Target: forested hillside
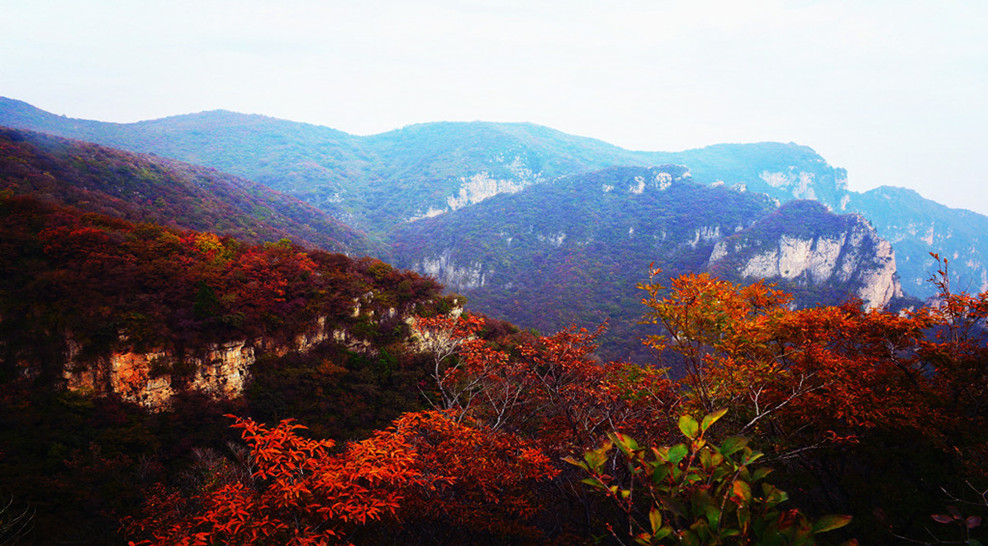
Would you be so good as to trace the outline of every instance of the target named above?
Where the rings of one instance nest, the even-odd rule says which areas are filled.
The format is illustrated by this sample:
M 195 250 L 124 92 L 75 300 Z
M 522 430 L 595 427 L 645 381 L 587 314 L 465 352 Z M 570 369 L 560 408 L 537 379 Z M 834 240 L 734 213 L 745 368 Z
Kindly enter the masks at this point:
M 223 414 L 231 412 L 273 422 L 290 417 L 305 419 L 315 433 L 341 438 L 361 437 L 422 404 L 417 386 L 427 377 L 426 359 L 410 350 L 409 316 L 450 312 L 454 304 L 434 281 L 369 258 L 353 260 L 341 254 L 305 249 L 283 242 L 251 245 L 229 237 L 129 222 L 8 194 L 0 196 L 0 393 L 0 491 L 15 502 L 0 513 L 0 538 L 7 543 L 10 519 L 16 509 L 33 512 L 28 543 L 120 543 L 118 517 L 131 513 L 152 490 L 152 480 L 182 480 L 189 463 L 210 449 L 223 449 L 230 436 Z M 242 361 L 232 368 L 210 356 L 232 343 Z
M 837 304 L 850 297 L 868 298 L 868 305 L 885 306 L 902 297 L 895 278 L 894 258 L 876 248 L 882 244 L 869 226 L 856 216 L 836 216 L 815 203 L 793 202 L 779 210 L 771 199 L 761 194 L 695 184 L 686 168 L 672 165 L 652 168 L 612 168 L 589 174 L 565 177 L 441 216 L 410 223 L 392 232 L 396 264 L 433 275 L 447 286 L 467 296 L 473 309 L 548 333 L 573 324 L 591 329 L 607 321 L 609 330 L 599 338 L 602 357 L 648 363 L 655 357 L 636 341 L 642 337 L 640 293 L 635 287 L 646 279 L 648 263 L 663 269 L 666 278 L 714 268 L 719 276 L 737 281 L 767 278 L 798 294 L 798 305 Z M 796 256 L 761 256 L 761 260 L 787 264 L 753 275 L 747 265 L 759 253 L 794 244 L 807 247 Z
M 794 144 L 727 144 L 675 153 L 630 151 L 594 139 L 574 136 L 529 123 L 426 123 L 365 137 L 307 124 L 224 111 L 211 111 L 128 124 L 116 124 L 60 117 L 15 100 L 0 97 L 0 125 L 37 130 L 139 152 L 152 153 L 218 169 L 251 179 L 310 203 L 360 229 L 379 232 L 414 218 L 455 210 L 500 193 L 508 193 L 562 176 L 599 170 L 611 166 L 647 166 L 676 163 L 696 169 L 696 182 L 738 184 L 783 200 L 820 197 L 833 206 L 845 189 L 842 171 L 829 166 L 812 149 Z
M 762 284 L 739 285 L 700 274 L 671 278 L 653 269 L 640 291 L 655 367 L 605 361 L 595 355 L 597 333 L 572 329 L 539 337 L 500 321 L 459 311 L 434 282 L 376 261 L 276 244 L 256 246 L 209 234 L 138 224 L 8 195 L 0 197 L 0 239 L 6 283 L 0 289 L 4 369 L 0 382 L 0 488 L 10 499 L 0 512 L 0 537 L 25 543 L 274 544 L 297 542 L 376 544 L 384 542 L 482 544 L 527 543 L 838 543 L 854 537 L 864 543 L 935 539 L 947 541 L 983 539 L 986 438 L 986 348 L 982 329 L 988 296 L 949 293 L 949 262 L 940 261 L 941 306 L 900 314 L 864 309 L 858 302 L 793 310 L 790 295 Z M 197 388 L 189 357 L 217 343 L 240 338 L 264 339 L 241 392 L 223 395 Z M 165 380 L 177 388 L 167 403 L 151 408 L 132 403 L 111 379 L 123 371 L 130 382 Z M 155 350 L 160 357 L 153 370 L 104 368 L 119 352 Z M 327 326 L 335 333 L 286 351 L 278 347 Z M 58 388 L 85 374 L 109 380 L 92 388 Z M 678 379 L 664 373 L 667 365 L 682 366 Z
M 303 200 L 355 228 L 380 235 L 411 219 L 438 215 L 478 203 L 494 195 L 513 192 L 563 176 L 590 172 L 613 166 L 651 166 L 674 163 L 688 167 L 696 183 L 742 187 L 783 201 L 815 199 L 836 211 L 862 213 L 903 258 L 900 271 L 907 293 L 923 299 L 935 295 L 927 281 L 936 265 L 928 258 L 930 251 L 955 256 L 955 273 L 975 291 L 988 290 L 988 249 L 968 226 L 988 223 L 982 215 L 948 208 L 922 197 L 882 196 L 891 189 L 861 194 L 847 190 L 848 172 L 833 166 L 809 147 L 788 143 L 721 144 L 677 152 L 642 152 L 626 150 L 591 138 L 578 137 L 527 123 L 426 123 L 372 136 L 352 135 L 326 127 L 224 111 L 213 111 L 126 124 L 108 123 L 57 116 L 16 100 L 0 97 L 0 125 L 36 130 L 204 165 L 241 176 Z
M 32 195 L 57 203 L 67 204 L 82 210 L 115 216 L 132 221 L 148 221 L 187 229 L 208 230 L 254 242 L 273 241 L 286 238 L 331 250 L 366 253 L 377 248 L 361 234 L 303 203 L 258 184 L 209 169 L 150 156 L 133 154 L 88 143 L 63 139 L 39 133 L 0 128 L 0 188 L 17 194 Z
M 848 209 L 857 211 L 869 218 L 872 223 L 895 247 L 897 265 L 906 291 L 920 297 L 930 297 L 934 292 L 928 280 L 936 269 L 929 256 L 932 251 L 948 257 L 954 261 L 953 273 L 955 285 L 969 292 L 980 292 L 988 289 L 988 262 L 984 259 L 988 254 L 988 218 L 967 210 L 954 209 L 931 202 L 913 191 L 903 188 L 881 187 L 861 194 L 853 195 L 847 204 Z
M 0 122 L 219 165 L 253 181 L 168 159 L 22 130 L 0 129 L 0 544 L 791 544 L 984 543 L 988 513 L 988 297 L 975 278 L 979 218 L 940 208 L 900 190 L 882 189 L 858 197 L 845 191 L 843 174 L 807 148 L 791 144 L 724 145 L 678 153 L 633 152 L 529 124 L 425 124 L 367 137 L 252 115 L 216 111 L 128 125 L 66 119 L 2 98 Z M 910 267 L 928 263 L 930 305 L 906 298 L 898 284 L 894 251 L 879 231 L 901 234 L 894 244 L 943 244 L 946 252 L 920 257 L 923 245 L 906 246 Z M 338 218 L 265 187 L 259 181 L 305 199 Z M 859 215 L 833 211 L 872 209 L 876 227 Z M 340 221 L 372 231 L 369 240 Z

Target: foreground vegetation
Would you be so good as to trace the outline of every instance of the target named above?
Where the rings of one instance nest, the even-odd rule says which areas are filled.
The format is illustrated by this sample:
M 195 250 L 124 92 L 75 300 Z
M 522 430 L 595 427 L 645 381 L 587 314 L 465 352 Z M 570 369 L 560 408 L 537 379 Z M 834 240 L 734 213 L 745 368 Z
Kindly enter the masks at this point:
M 5 195 L 0 202 L 5 285 L 0 290 L 4 372 L 0 386 L 0 520 L 0 539 L 38 544 L 64 542 L 181 544 L 456 543 L 814 543 L 964 542 L 983 540 L 988 484 L 988 351 L 983 330 L 988 294 L 952 293 L 945 259 L 932 281 L 941 294 L 937 304 L 903 313 L 863 310 L 859 302 L 794 310 L 788 294 L 764 284 L 740 285 L 703 275 L 686 275 L 662 287 L 657 270 L 641 289 L 656 367 L 601 361 L 594 355 L 596 332 L 572 328 L 545 337 L 487 317 L 456 313 L 433 282 L 373 260 L 358 260 L 283 244 L 245 245 L 232 239 L 119 221 Z M 252 371 L 253 381 L 239 400 L 218 399 L 189 390 L 155 413 L 116 398 L 60 391 L 57 346 L 71 333 L 84 365 L 97 365 L 105 354 L 137 344 L 186 352 L 233 337 L 290 335 L 321 316 L 362 343 L 328 339 L 311 352 L 262 355 Z M 164 370 L 179 381 L 183 370 Z

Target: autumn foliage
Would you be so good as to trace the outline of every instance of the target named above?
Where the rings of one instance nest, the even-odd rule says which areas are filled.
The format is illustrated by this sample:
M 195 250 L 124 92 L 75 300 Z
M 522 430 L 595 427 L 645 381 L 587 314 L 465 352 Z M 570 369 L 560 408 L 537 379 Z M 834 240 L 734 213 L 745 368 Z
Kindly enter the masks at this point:
M 348 544 L 356 534 L 375 534 L 374 522 L 393 526 L 404 519 L 425 526 L 463 527 L 473 533 L 486 532 L 494 536 L 536 536 L 538 532 L 524 523 L 538 510 L 531 493 L 533 484 L 551 478 L 556 472 L 543 454 L 508 436 L 458 425 L 440 412 L 407 414 L 388 429 L 362 441 L 350 443 L 340 452 L 333 452 L 334 441 L 306 439 L 298 434 L 303 427 L 285 420 L 271 430 L 251 420 L 236 419 L 249 449 L 246 471 L 231 474 L 186 499 L 171 492 L 159 491 L 149 499 L 147 519 L 128 522 L 129 534 L 148 537 L 146 544 Z
M 0 485 L 23 497 L 64 498 L 79 511 L 74 520 L 100 521 L 104 535 L 152 544 L 574 543 L 594 539 L 616 543 L 743 543 L 886 542 L 894 538 L 940 541 L 980 540 L 988 503 L 988 335 L 988 294 L 952 293 L 946 260 L 936 256 L 939 298 L 927 306 L 897 313 L 863 307 L 860 301 L 796 310 L 789 295 L 765 283 L 740 285 L 698 273 L 660 284 L 657 270 L 641 288 L 654 366 L 602 361 L 594 352 L 601 331 L 573 327 L 548 335 L 526 332 L 495 319 L 462 312 L 435 282 L 377 261 L 302 249 L 286 241 L 251 246 L 228 237 L 115 220 L 8 195 L 0 197 L 0 270 L 6 282 L 0 289 L 0 410 Z M 200 393 L 186 393 L 165 413 L 151 416 L 118 400 L 73 394 L 25 395 L 32 387 L 57 385 L 70 341 L 79 365 L 89 365 L 113 350 L 157 347 L 183 355 L 231 338 L 285 339 L 309 331 L 319 320 L 341 332 L 308 352 L 261 355 L 244 398 L 224 406 Z M 223 413 L 233 413 L 237 442 L 225 446 Z M 157 370 L 179 382 L 188 369 Z M 8 431 L 28 430 L 30 422 L 38 441 Z M 104 522 L 121 520 L 124 528 L 106 531 Z M 29 510 L 15 502 L 14 515 Z
M 128 521 L 130 537 L 157 543 L 376 543 L 387 540 L 417 543 L 574 542 L 593 536 L 618 543 L 666 544 L 758 543 L 805 544 L 860 538 L 874 540 L 916 536 L 932 524 L 946 541 L 954 527 L 975 538 L 980 530 L 980 516 L 944 509 L 944 490 L 984 482 L 985 435 L 969 427 L 985 420 L 981 375 L 986 352 L 980 329 L 986 308 L 984 296 L 952 295 L 944 283 L 939 305 L 903 313 L 864 309 L 856 300 L 834 307 L 792 309 L 787 295 L 765 284 L 741 286 L 700 274 L 676 278 L 669 289 L 652 282 L 644 286 L 645 321 L 656 326 L 656 334 L 645 341 L 672 370 L 598 361 L 593 354 L 597 332 L 571 328 L 545 337 L 508 329 L 496 321 L 467 314 L 418 316 L 412 329 L 426 370 L 417 390 L 428 410 L 408 413 L 366 439 L 342 444 L 304 437 L 305 429 L 286 420 L 272 429 L 250 420 L 236 420 L 249 450 L 236 472 L 227 467 L 192 493 L 161 487 L 150 496 L 145 517 Z M 938 282 L 947 283 L 944 263 Z

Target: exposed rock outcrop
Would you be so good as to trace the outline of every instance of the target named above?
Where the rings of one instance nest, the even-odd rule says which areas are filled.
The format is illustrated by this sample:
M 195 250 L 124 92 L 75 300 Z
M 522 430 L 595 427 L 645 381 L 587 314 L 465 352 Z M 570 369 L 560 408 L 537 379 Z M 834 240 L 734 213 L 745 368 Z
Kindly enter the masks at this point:
M 445 286 L 459 290 L 485 287 L 488 281 L 488 276 L 491 272 L 485 269 L 482 263 L 476 261 L 461 265 L 454 262 L 451 258 L 450 252 L 448 250 L 438 255 L 425 257 L 412 267 L 423 274 L 433 276 Z
M 165 351 L 133 352 L 115 353 L 87 364 L 81 364 L 71 359 L 64 375 L 68 389 L 106 394 L 115 393 L 125 400 L 153 409 L 165 408 L 179 391 L 184 389 L 200 391 L 217 398 L 232 398 L 241 394 L 248 378 L 250 366 L 256 361 L 257 347 L 245 340 L 240 340 L 211 346 L 197 355 L 179 358 Z M 187 375 L 180 370 L 189 370 Z
M 305 352 L 330 338 L 353 344 L 353 340 L 337 329 L 330 331 L 323 316 L 309 332 L 300 334 L 288 343 L 275 344 L 263 339 L 243 339 L 214 344 L 192 354 L 178 355 L 165 350 L 115 352 L 88 362 L 80 362 L 78 349 L 71 342 L 63 377 L 68 389 L 103 394 L 115 393 L 123 399 L 153 409 L 166 408 L 174 396 L 183 390 L 195 390 L 217 398 L 233 398 L 242 394 L 249 379 L 251 367 L 261 355 L 271 353 L 281 356 L 291 351 Z
M 776 279 L 800 286 L 816 285 L 855 294 L 870 308 L 882 308 L 903 295 L 896 272 L 895 256 L 890 243 L 880 237 L 864 218 L 857 215 L 835 216 L 818 203 L 794 202 L 783 207 L 778 214 L 757 223 L 750 228 L 718 242 L 711 253 L 709 266 L 712 270 L 732 273 L 744 279 Z
M 176 395 L 184 391 L 197 391 L 218 399 L 229 399 L 242 395 L 250 380 L 251 368 L 260 357 L 266 355 L 282 356 L 293 351 L 304 353 L 327 341 L 335 342 L 352 351 L 372 355 L 377 354 L 373 343 L 336 324 L 330 324 L 325 317 L 321 317 L 306 331 L 298 334 L 288 342 L 274 342 L 264 338 L 234 340 L 213 344 L 197 351 L 181 355 L 162 349 L 143 351 L 129 350 L 114 352 L 108 355 L 82 360 L 78 345 L 70 341 L 62 376 L 67 389 L 104 395 L 115 394 L 127 401 L 155 410 L 167 408 Z M 355 302 L 352 317 L 372 321 L 395 318 L 399 313 L 393 307 L 377 314 L 369 305 L 374 293 L 369 293 Z

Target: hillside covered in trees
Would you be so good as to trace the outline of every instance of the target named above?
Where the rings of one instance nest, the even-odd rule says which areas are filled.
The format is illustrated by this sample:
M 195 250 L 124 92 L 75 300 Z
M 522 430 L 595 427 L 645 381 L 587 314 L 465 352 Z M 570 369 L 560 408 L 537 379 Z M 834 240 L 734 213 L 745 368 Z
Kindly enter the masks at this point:
M 0 128 L 0 189 L 20 195 L 32 195 L 51 202 L 70 205 L 81 210 L 119 217 L 131 221 L 147 221 L 169 226 L 231 235 L 250 242 L 274 241 L 286 238 L 328 250 L 367 253 L 377 249 L 363 235 L 302 202 L 258 184 L 210 169 L 152 156 L 130 153 L 89 143 L 60 138 L 40 133 Z
M 988 334 L 988 294 L 978 291 L 972 261 L 954 258 L 977 250 L 977 215 L 951 239 L 957 211 L 928 208 L 923 199 L 886 188 L 849 198 L 841 171 L 796 144 L 725 145 L 677 153 L 633 152 L 528 124 L 426 124 L 362 138 L 324 128 L 220 111 L 118 126 L 52 116 L 3 99 L 0 117 L 55 132 L 226 167 L 252 181 L 185 163 L 22 130 L 0 131 L 0 544 L 786 544 L 983 543 L 988 513 Z M 901 295 L 891 248 L 874 228 L 896 232 L 913 268 L 932 266 L 926 305 Z M 834 213 L 857 208 L 875 213 L 876 228 L 859 215 Z M 920 257 L 929 237 L 949 250 Z M 888 202 L 910 209 L 901 218 L 889 213 Z M 371 228 L 369 238 L 341 222 Z
M 941 304 L 902 314 L 863 309 L 859 302 L 792 310 L 788 293 L 761 284 L 741 285 L 700 274 L 665 279 L 657 270 L 641 285 L 643 319 L 651 331 L 644 341 L 658 355 L 652 366 L 603 361 L 593 354 L 598 333 L 572 329 L 539 336 L 494 319 L 458 311 L 453 297 L 442 297 L 435 282 L 378 262 L 281 244 L 251 245 L 229 238 L 106 217 L 7 194 L 0 199 L 4 286 L 0 290 L 2 333 L 0 490 L 11 499 L 0 515 L 0 533 L 28 544 L 56 542 L 185 544 L 382 543 L 569 543 L 580 542 L 709 543 L 890 542 L 897 538 L 967 540 L 983 535 L 986 440 L 986 348 L 982 331 L 988 296 L 950 292 L 948 262 L 940 260 Z M 293 339 L 321 321 L 335 333 L 303 348 L 261 351 L 239 396 L 220 396 L 194 388 L 186 358 L 230 339 Z M 177 395 L 151 411 L 108 388 L 102 392 L 58 388 L 80 373 L 106 377 L 111 356 L 124 352 L 158 351 L 163 365 L 145 380 L 167 378 Z
M 46 112 L 21 101 L 0 97 L 0 125 L 48 133 L 212 167 L 265 185 L 306 202 L 350 226 L 380 236 L 411 220 L 442 214 L 480 203 L 492 196 L 550 183 L 558 178 L 617 167 L 675 164 L 687 167 L 696 183 L 747 189 L 784 202 L 792 200 L 816 200 L 838 213 L 862 214 L 899 255 L 899 273 L 907 294 L 927 300 L 937 292 L 926 282 L 935 267 L 929 256 L 930 251 L 955 258 L 954 279 L 975 293 L 988 289 L 988 245 L 983 236 L 988 217 L 969 211 L 945 207 L 887 180 L 884 187 L 860 194 L 847 188 L 848 172 L 831 165 L 811 148 L 791 143 L 719 144 L 677 152 L 630 151 L 595 139 L 576 136 L 529 123 L 424 123 L 377 135 L 359 136 L 321 126 L 226 111 L 214 111 L 122 124 L 70 118 Z

